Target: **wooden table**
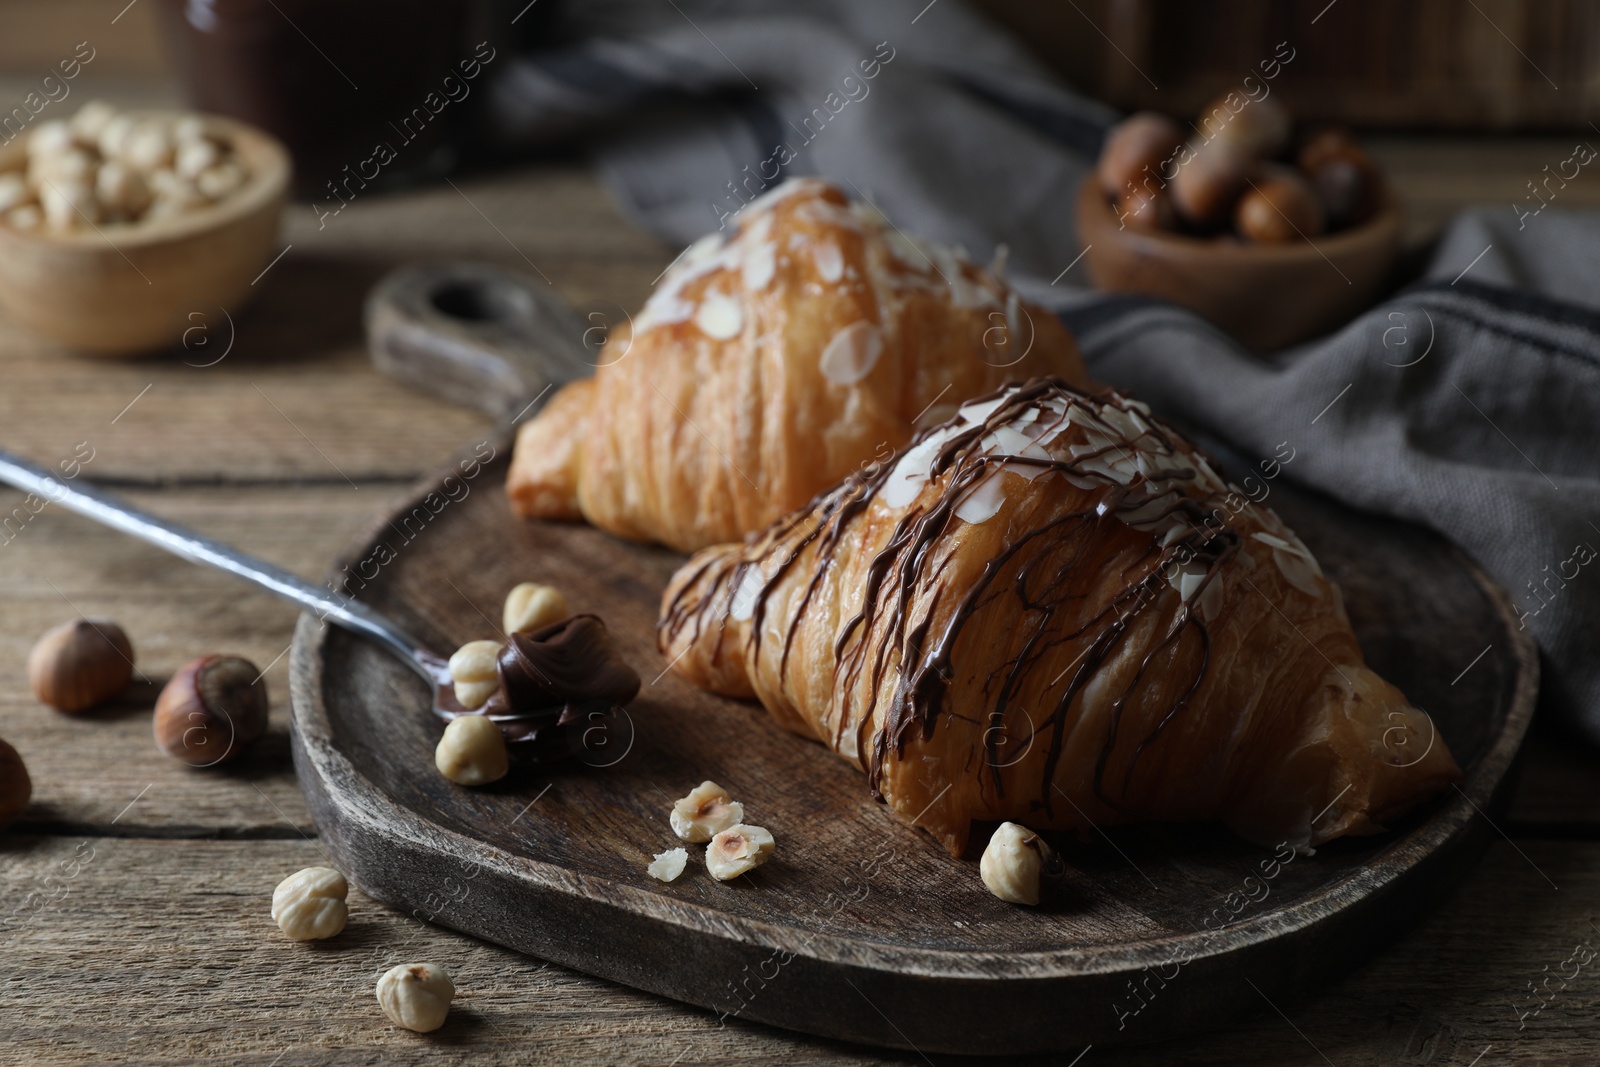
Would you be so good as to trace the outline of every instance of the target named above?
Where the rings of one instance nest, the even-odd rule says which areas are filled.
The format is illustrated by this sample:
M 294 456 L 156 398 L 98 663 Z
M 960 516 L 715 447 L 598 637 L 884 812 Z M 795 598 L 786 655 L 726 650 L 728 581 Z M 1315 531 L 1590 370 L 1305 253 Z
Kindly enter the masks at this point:
M 489 946 L 392 911 L 353 892 L 350 927 L 331 944 L 288 943 L 268 917 L 271 889 L 286 874 L 324 860 L 288 758 L 287 655 L 295 611 L 263 594 L 49 507 L 0 546 L 0 735 L 17 746 L 35 778 L 35 801 L 20 823 L 0 836 L 0 1063 L 260 1064 L 612 1062 L 919 1063 L 931 1058 L 843 1046 L 709 1015 Z M 674 251 L 622 224 L 592 176 L 579 168 L 543 167 L 459 180 L 459 186 L 359 201 L 320 231 L 310 207 L 292 207 L 283 240 L 293 248 L 269 271 L 225 358 L 208 367 L 229 341 L 228 324 L 206 307 L 189 350 L 141 362 L 99 363 L 74 359 L 0 324 L 0 445 L 50 464 L 85 441 L 95 454 L 84 473 L 144 506 L 308 576 L 322 576 L 336 553 L 409 485 L 460 448 L 493 432 L 487 420 L 382 379 L 367 363 L 359 325 L 362 294 L 389 266 L 431 258 L 471 257 L 525 270 L 534 263 L 581 312 L 636 308 Z M 1228 1031 L 1168 1046 L 1087 1052 L 1082 1064 L 1576 1064 L 1600 1061 L 1600 977 L 1594 964 L 1561 983 L 1577 945 L 1600 945 L 1600 758 L 1547 723 L 1538 723 L 1527 747 L 1523 778 L 1488 856 L 1426 922 L 1373 961 L 1304 1003 L 1276 1003 Z M 273 701 L 271 733 L 247 758 L 227 768 L 195 772 L 158 753 L 149 714 L 159 684 L 187 659 L 212 651 L 241 653 L 264 666 Z M 1478 142 L 1381 141 L 1420 238 L 1464 200 L 1511 200 L 1566 141 Z M 133 637 L 143 675 L 121 702 L 72 718 L 39 706 L 27 692 L 24 657 L 39 632 L 80 613 L 115 616 Z M 425 960 L 448 966 L 460 990 L 447 1027 L 428 1037 L 397 1030 L 377 1010 L 371 986 L 392 963 Z M 1573 183 L 1571 204 L 1600 202 L 1600 191 Z M 21 495 L 0 490 L 0 515 L 18 505 Z M 1523 1019 L 1541 982 L 1547 1007 Z

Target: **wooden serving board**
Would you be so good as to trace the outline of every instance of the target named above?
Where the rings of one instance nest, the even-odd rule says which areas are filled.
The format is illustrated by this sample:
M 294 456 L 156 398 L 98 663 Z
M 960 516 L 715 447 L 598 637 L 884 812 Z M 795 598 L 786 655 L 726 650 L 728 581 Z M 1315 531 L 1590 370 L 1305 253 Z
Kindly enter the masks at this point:
M 294 763 L 329 852 L 359 889 L 411 914 L 570 967 L 707 1008 L 723 1023 L 747 1019 L 836 1038 L 928 1052 L 1019 1053 L 1161 1040 L 1218 1026 L 1293 998 L 1402 937 L 1478 856 L 1534 705 L 1536 650 L 1500 592 L 1463 556 L 1431 533 L 1358 514 L 1277 481 L 1270 500 L 1338 582 L 1370 663 L 1431 715 L 1468 774 L 1466 781 L 1385 837 L 1339 842 L 1287 861 L 1213 826 L 1139 826 L 1062 848 L 1074 872 L 1065 898 L 1035 910 L 1005 904 L 985 891 L 973 860 L 957 860 L 870 798 L 863 775 L 825 749 L 779 729 L 761 707 L 709 696 L 670 673 L 653 640 L 659 595 L 682 556 L 577 525 L 520 522 L 509 513 L 501 489 L 509 446 L 502 441 L 498 458 L 437 514 L 421 503 L 430 483 L 353 548 L 340 565 L 372 577 L 358 595 L 442 652 L 497 634 L 503 594 L 527 579 L 561 587 L 576 610 L 599 612 L 646 683 L 631 710 L 632 736 L 597 736 L 583 763 L 513 776 L 486 789 L 459 788 L 435 772 L 432 753 L 441 731 L 422 681 L 374 645 L 303 615 L 292 657 Z M 680 844 L 667 825 L 671 802 L 707 777 L 723 784 L 778 841 L 771 862 L 729 885 L 709 878 L 698 845 L 682 878 L 668 885 L 645 875 L 653 854 Z

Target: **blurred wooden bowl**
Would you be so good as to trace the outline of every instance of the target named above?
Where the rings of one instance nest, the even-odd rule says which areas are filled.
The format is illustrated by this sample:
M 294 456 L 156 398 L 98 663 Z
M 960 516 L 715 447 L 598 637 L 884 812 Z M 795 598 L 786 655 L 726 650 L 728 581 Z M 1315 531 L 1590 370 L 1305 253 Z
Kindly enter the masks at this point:
M 182 215 L 144 222 L 86 227 L 65 233 L 51 230 L 17 231 L 0 222 L 0 306 L 9 320 L 33 332 L 88 354 L 111 356 L 132 355 L 179 344 L 194 312 L 210 316 L 219 308 L 235 315 L 254 293 L 250 285 L 277 252 L 276 240 L 290 175 L 289 154 L 274 137 L 235 120 L 203 115 L 207 131 L 230 145 L 249 174 L 244 185 L 220 201 Z M 26 158 L 25 137 L 0 148 L 0 172 L 21 168 Z
M 1209 239 L 1120 228 L 1114 211 L 1092 176 L 1079 187 L 1076 210 L 1078 236 L 1088 247 L 1085 258 L 1091 281 L 1099 289 L 1156 296 L 1190 308 L 1255 351 L 1268 352 L 1326 333 L 1360 312 L 1379 295 L 1400 250 L 1402 212 L 1388 192 L 1377 214 L 1359 227 L 1288 245 L 1250 245 L 1229 237 Z

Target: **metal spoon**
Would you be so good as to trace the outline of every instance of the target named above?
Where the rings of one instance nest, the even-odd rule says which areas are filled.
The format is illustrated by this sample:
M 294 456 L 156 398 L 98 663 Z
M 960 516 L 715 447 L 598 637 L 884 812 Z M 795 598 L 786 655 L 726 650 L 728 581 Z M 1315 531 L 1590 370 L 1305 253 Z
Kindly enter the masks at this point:
M 369 638 L 421 675 L 435 693 L 436 712 L 457 708 L 447 660 L 428 649 L 391 620 L 353 600 L 339 599 L 330 589 L 320 587 L 264 561 L 141 510 L 92 485 L 70 482 L 0 449 L 0 481 L 154 545 L 191 562 L 211 566 L 243 578 L 357 634 Z

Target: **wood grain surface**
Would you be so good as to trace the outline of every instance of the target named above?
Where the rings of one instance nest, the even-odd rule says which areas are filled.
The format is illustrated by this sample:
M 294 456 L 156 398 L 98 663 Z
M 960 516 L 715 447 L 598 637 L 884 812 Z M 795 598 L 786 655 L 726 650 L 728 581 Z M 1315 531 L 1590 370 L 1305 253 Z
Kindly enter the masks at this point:
M 509 952 L 394 911 L 353 892 L 350 929 L 327 946 L 289 944 L 266 916 L 273 886 L 289 872 L 324 861 L 287 756 L 287 656 L 295 613 L 273 600 L 48 507 L 0 547 L 0 736 L 15 743 L 34 775 L 34 805 L 0 843 L 0 1064 L 278 1065 L 608 1063 L 919 1064 L 947 1058 L 874 1051 L 715 1016 Z M 113 483 L 137 502 L 311 577 L 456 447 L 490 433 L 489 420 L 396 385 L 373 372 L 360 341 L 361 299 L 371 281 L 398 264 L 464 256 L 527 272 L 531 260 L 580 311 L 636 308 L 675 251 L 625 226 L 587 172 L 555 165 L 456 180 L 464 196 L 446 187 L 355 203 L 320 232 L 311 208 L 291 206 L 283 239 L 294 247 L 268 274 L 227 358 L 207 368 L 219 348 L 112 366 L 70 359 L 0 323 L 0 442 L 42 463 L 53 463 L 87 439 L 97 450 L 84 475 Z M 1510 809 L 1482 862 L 1388 950 L 1306 1000 L 1263 1002 L 1256 1014 L 1216 1034 L 1148 1048 L 1087 1051 L 1077 1067 L 1407 1065 L 1591 1064 L 1600 1045 L 1600 981 L 1591 967 L 1566 984 L 1554 976 L 1600 918 L 1600 758 L 1552 724 L 1536 719 Z M 201 653 L 236 650 L 268 668 L 273 732 L 242 764 L 218 774 L 192 771 L 161 756 L 149 736 L 153 687 L 88 718 L 69 718 L 37 705 L 27 692 L 23 660 L 36 636 L 77 611 L 113 613 L 129 631 L 152 684 Z M 128 79 L 159 68 L 143 2 L 109 25 L 123 4 L 17 0 L 27 19 L 0 32 L 0 93 L 17 100 L 87 25 L 103 53 L 73 91 L 156 106 L 174 101 L 166 82 Z M 1408 207 L 1413 244 L 1467 201 L 1512 202 L 1565 140 L 1386 139 L 1375 145 Z M 423 959 L 451 967 L 461 991 L 449 1025 L 431 1037 L 397 1031 L 377 1011 L 370 985 L 389 963 Z M 1595 204 L 1600 185 L 1569 188 L 1572 205 Z M 1529 986 L 1545 984 L 1547 1005 L 1535 1016 Z M 0 513 L 10 514 L 22 497 L 0 490 Z

